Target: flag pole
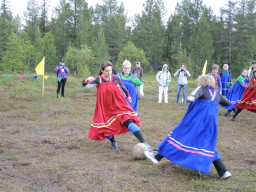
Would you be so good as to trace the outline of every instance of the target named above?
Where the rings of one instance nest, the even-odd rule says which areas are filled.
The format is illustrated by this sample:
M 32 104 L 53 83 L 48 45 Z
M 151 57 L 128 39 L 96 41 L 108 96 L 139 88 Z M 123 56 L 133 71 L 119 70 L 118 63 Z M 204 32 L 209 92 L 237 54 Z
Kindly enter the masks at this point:
M 45 67 L 45 56 L 44 58 L 43 61 L 44 59 L 43 66 L 44 71 L 43 74 L 43 78 L 42 91 L 42 98 L 44 95 L 44 81 Z

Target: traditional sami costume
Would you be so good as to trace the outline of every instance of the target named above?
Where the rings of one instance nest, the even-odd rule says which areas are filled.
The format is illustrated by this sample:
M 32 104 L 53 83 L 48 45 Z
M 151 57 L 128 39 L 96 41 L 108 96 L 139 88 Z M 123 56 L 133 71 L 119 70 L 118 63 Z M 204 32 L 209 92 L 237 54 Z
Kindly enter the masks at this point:
M 137 114 L 130 106 L 127 102 L 123 94 L 120 89 L 121 82 L 119 77 L 111 75 L 108 82 L 103 82 L 103 77 L 101 75 L 97 77 L 98 82 L 97 89 L 97 97 L 95 111 L 88 138 L 94 140 L 105 140 L 109 136 L 125 133 L 130 130 L 126 127 L 125 127 L 123 123 L 131 118 L 136 125 L 140 126 L 140 120 Z M 113 81 L 113 77 L 120 80 L 119 84 Z
M 218 102 L 214 101 L 217 93 L 215 89 L 213 92 L 212 90 L 208 88 L 209 92 L 211 96 L 211 100 L 198 99 L 191 103 L 183 119 L 175 128 L 160 144 L 157 148 L 158 153 L 162 156 L 179 165 L 204 173 L 208 174 L 210 170 L 211 163 L 216 160 L 220 158 L 219 154 L 216 150 L 218 130 L 217 124 L 218 120 Z
M 250 79 L 250 84 L 246 89 L 244 92 L 242 97 L 238 104 L 237 104 L 235 108 L 238 109 L 247 109 L 248 111 L 255 112 L 256 114 L 256 80 L 254 77 Z
M 222 95 L 225 95 L 225 97 L 228 93 L 230 89 L 231 85 L 231 79 L 230 75 L 228 71 L 223 71 L 221 79 L 222 85 Z
M 244 88 L 241 84 L 245 84 L 244 85 L 248 84 L 248 79 L 247 77 L 243 77 L 241 74 L 237 79 L 233 86 L 230 90 L 226 97 L 226 100 L 227 98 L 230 102 L 230 105 L 226 107 L 225 105 L 224 108 L 228 109 L 226 110 L 230 110 L 230 111 L 234 109 L 234 108 L 240 100 L 241 99 L 243 94 L 245 90 L 245 86 Z
M 222 91 L 222 87 L 221 78 L 218 74 L 215 76 L 214 77 L 213 73 L 209 73 L 206 75 L 209 75 L 213 77 L 215 81 L 215 88 L 219 87 L 218 88 L 218 91 Z
M 120 78 L 121 79 L 123 84 L 129 92 L 129 94 L 132 100 L 132 102 L 129 102 L 130 106 L 132 107 L 135 112 L 137 112 L 138 102 L 138 97 L 135 86 L 138 85 L 143 85 L 143 84 L 137 76 L 137 74 L 128 75 L 127 78 L 124 74 L 120 73 L 118 74 Z

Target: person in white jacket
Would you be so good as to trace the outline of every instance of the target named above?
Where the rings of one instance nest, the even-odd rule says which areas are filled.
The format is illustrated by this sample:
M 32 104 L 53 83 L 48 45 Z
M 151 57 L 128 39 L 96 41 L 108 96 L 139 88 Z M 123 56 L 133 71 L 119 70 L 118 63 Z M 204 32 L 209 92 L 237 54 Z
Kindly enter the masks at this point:
M 191 76 L 189 72 L 186 68 L 186 64 L 184 63 L 182 64 L 181 65 L 180 69 L 175 72 L 174 76 L 178 76 L 178 80 L 177 97 L 177 102 L 178 104 L 179 100 L 181 89 L 183 89 L 183 100 L 182 98 L 181 103 L 186 103 L 186 91 L 188 83 L 188 82 L 187 78 Z
M 159 89 L 159 98 L 158 103 L 162 103 L 162 96 L 164 92 L 164 102 L 167 103 L 168 103 L 168 87 L 171 81 L 171 75 L 169 71 L 169 68 L 167 64 L 164 64 L 162 68 L 162 71 L 159 71 L 156 76 L 156 79 L 158 83 Z

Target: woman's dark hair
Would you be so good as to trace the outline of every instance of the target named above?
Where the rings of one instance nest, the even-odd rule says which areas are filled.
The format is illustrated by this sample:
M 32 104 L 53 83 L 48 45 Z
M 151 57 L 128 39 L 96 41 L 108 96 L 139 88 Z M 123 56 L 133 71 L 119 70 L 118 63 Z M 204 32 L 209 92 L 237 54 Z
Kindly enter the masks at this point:
M 186 69 L 187 67 L 185 63 L 182 63 L 181 66 L 182 67 L 184 65 Z
M 103 74 L 102 73 L 102 71 L 104 71 L 106 67 L 111 66 L 112 68 L 112 63 L 109 61 L 103 61 L 101 64 L 99 72 L 99 75 Z

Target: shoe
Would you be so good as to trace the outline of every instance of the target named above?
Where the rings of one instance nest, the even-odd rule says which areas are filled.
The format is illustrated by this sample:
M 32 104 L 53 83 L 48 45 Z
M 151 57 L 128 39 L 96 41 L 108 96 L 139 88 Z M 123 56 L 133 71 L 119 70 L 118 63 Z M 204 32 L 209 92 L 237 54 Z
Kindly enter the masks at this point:
M 144 144 L 148 147 L 148 151 L 151 151 L 152 149 L 150 145 L 146 142 L 143 142 L 143 144 Z
M 158 164 L 159 162 L 155 157 L 153 153 L 154 152 L 144 151 L 144 155 L 155 164 Z
M 233 115 L 231 118 L 232 121 L 235 121 L 235 117 Z
M 232 176 L 230 172 L 228 171 L 227 171 L 220 177 L 219 178 L 223 180 L 224 179 L 226 179 Z
M 224 116 L 226 117 L 230 117 L 231 116 L 230 113 L 225 113 Z
M 115 141 L 110 143 L 112 144 L 111 145 L 113 150 L 117 150 L 118 149 L 117 142 Z
M 169 101 L 165 101 L 166 105 L 168 102 Z

